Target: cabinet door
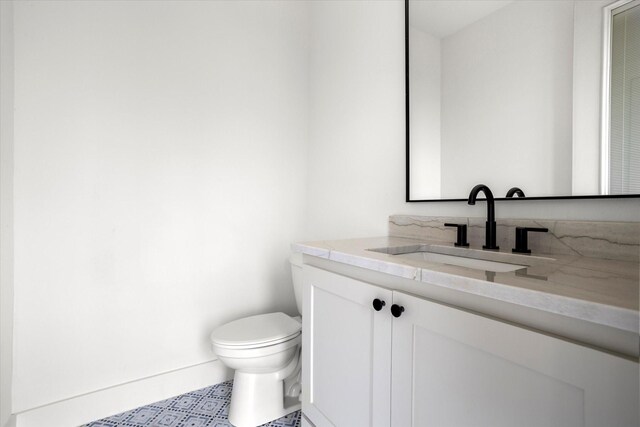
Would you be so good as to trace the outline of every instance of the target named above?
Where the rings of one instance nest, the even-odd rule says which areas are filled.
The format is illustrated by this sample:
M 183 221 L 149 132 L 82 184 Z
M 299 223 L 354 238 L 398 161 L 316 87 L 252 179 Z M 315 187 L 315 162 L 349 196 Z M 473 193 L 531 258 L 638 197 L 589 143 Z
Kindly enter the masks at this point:
M 333 273 L 305 265 L 303 271 L 303 376 L 302 409 L 304 413 L 315 426 L 389 426 L 390 418 L 391 318 L 389 311 L 392 295 L 391 291 Z M 372 305 L 374 299 L 386 301 L 381 311 L 375 311 Z
M 405 311 L 393 323 L 392 426 L 545 426 L 569 427 L 574 426 L 638 426 L 639 380 L 638 363 L 488 318 L 394 291 L 394 303 L 405 307 Z

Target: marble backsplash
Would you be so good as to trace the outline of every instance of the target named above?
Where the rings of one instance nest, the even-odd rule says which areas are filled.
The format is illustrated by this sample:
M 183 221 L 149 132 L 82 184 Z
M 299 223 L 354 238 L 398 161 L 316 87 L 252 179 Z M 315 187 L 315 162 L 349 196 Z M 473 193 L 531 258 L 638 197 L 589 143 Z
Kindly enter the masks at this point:
M 534 255 L 537 253 L 573 255 L 616 260 L 638 262 L 640 255 L 640 222 L 569 221 L 513 219 L 497 219 L 497 243 L 503 251 L 510 251 L 515 245 L 515 227 L 520 226 L 549 228 L 547 233 L 528 232 L 529 247 Z M 484 244 L 485 234 L 485 218 L 465 217 L 440 217 L 393 215 L 389 217 L 389 236 L 417 238 L 450 242 L 456 242 L 456 227 L 445 227 L 444 223 L 468 224 L 468 240 L 472 247 L 480 247 Z

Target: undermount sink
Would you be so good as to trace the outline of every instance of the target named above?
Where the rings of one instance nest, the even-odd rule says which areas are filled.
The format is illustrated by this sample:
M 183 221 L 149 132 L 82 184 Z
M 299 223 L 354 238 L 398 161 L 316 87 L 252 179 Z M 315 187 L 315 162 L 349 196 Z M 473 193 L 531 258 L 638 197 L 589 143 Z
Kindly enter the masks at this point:
M 421 244 L 408 246 L 368 249 L 375 252 L 385 253 L 404 260 L 419 261 L 452 265 L 485 271 L 498 272 L 508 272 L 520 270 L 538 264 L 555 260 L 550 258 L 538 257 L 500 252 L 447 246 L 435 244 Z
M 508 272 L 517 270 L 528 267 L 525 265 L 521 265 L 501 262 L 491 261 L 473 258 L 429 252 L 419 251 L 421 252 L 413 252 L 394 255 L 396 257 L 411 260 L 434 262 L 476 269 L 484 271 L 503 272 Z

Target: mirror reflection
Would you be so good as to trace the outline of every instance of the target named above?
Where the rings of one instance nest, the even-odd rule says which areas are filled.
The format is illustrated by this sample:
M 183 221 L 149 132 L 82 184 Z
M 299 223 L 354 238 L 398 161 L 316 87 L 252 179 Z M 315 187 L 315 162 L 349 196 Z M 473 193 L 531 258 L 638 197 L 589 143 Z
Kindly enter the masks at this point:
M 479 182 L 488 185 L 497 197 L 505 197 L 511 188 L 517 187 L 529 197 L 640 194 L 640 82 L 638 18 L 640 7 L 635 7 L 640 1 L 563 1 L 518 0 L 514 1 L 411 1 L 407 5 L 409 12 L 409 200 L 466 199 L 471 188 Z M 603 102 L 603 82 L 608 81 L 607 102 Z M 604 21 L 605 12 L 612 16 L 610 28 Z M 627 11 L 624 17 L 615 18 L 623 8 Z
M 608 121 L 609 126 L 604 137 L 603 187 L 608 194 L 640 193 L 640 26 L 640 0 L 634 0 L 614 9 L 611 11 L 610 30 L 605 29 L 610 35 L 609 45 L 611 49 L 610 58 L 608 95 L 609 101 Z

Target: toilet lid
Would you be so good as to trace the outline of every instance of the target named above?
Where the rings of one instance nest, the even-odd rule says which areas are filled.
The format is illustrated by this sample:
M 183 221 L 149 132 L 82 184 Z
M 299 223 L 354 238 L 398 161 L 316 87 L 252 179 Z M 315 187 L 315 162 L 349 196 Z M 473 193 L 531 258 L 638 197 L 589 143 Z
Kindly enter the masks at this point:
M 301 327 L 300 323 L 284 313 L 279 312 L 259 315 L 244 318 L 225 324 L 214 330 L 211 336 L 211 341 L 216 344 L 222 346 L 249 346 L 280 342 L 300 333 Z

